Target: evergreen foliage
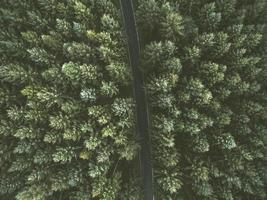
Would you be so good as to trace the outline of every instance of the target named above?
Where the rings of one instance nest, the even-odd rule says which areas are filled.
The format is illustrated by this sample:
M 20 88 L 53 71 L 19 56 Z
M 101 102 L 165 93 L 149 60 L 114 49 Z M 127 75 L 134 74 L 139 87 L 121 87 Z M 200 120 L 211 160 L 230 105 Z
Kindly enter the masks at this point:
M 237 1 L 233 0 L 217 1 L 209 1 L 205 0 L 193 1 L 178 0 L 174 1 L 141 0 L 137 9 L 137 17 L 141 40 L 143 60 L 142 67 L 146 77 L 147 87 L 149 93 L 153 159 L 155 170 L 155 188 L 157 199 L 182 199 L 186 200 L 201 199 L 209 200 L 222 199 L 227 200 L 266 199 L 266 141 L 266 107 L 266 18 L 266 6 L 264 1 Z
M 1 4 L 0 17 L 1 30 L 0 37 L 1 61 L 0 76 L 1 80 L 0 155 L 0 199 L 34 200 L 55 199 L 103 199 L 110 200 L 135 198 L 139 200 L 138 193 L 131 188 L 138 188 L 139 183 L 135 173 L 132 169 L 138 161 L 137 154 L 139 147 L 134 135 L 133 101 L 131 95 L 131 84 L 130 69 L 127 63 L 127 49 L 119 9 L 115 4 L 108 0 L 62 0 L 58 1 L 50 0 L 27 1 L 23 0 L 2 0 Z
M 0 11 L 0 199 L 7 200 L 101 200 L 142 200 L 142 194 L 138 155 L 139 147 L 135 132 L 134 101 L 132 91 L 132 78 L 127 56 L 127 45 L 118 1 L 111 0 L 1 0 Z M 155 198 L 166 200 L 192 200 L 196 199 L 211 200 L 264 200 L 267 196 L 267 151 L 266 147 L 267 136 L 267 3 L 263 0 L 137 0 L 135 4 L 137 25 L 140 38 L 142 61 L 142 70 L 145 76 L 148 95 L 155 187 Z

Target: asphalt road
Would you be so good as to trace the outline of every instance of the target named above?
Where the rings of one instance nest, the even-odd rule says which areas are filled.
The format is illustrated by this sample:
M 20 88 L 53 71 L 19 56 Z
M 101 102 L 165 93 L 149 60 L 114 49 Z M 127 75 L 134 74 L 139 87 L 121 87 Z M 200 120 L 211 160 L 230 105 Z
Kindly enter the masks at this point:
M 134 85 L 133 85 L 135 105 L 136 105 L 136 133 L 139 139 L 140 139 L 141 149 L 139 154 L 141 175 L 143 180 L 144 200 L 154 200 L 153 191 L 153 170 L 151 162 L 151 147 L 149 133 L 149 125 L 148 104 L 145 87 L 144 76 L 140 68 L 140 48 L 137 30 L 135 20 L 133 7 L 132 0 L 121 0 L 121 8 L 124 21 L 125 30 L 127 35 L 128 41 L 129 55 L 129 59 L 132 70 Z

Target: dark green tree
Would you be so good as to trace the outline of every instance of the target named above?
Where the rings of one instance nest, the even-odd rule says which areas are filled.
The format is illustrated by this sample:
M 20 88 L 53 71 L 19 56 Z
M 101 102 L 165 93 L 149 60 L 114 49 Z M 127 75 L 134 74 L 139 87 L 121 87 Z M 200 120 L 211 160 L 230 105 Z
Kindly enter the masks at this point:
M 119 8 L 110 0 L 59 0 L 31 0 L 2 0 L 0 8 L 0 59 L 1 63 L 0 72 L 0 96 L 1 100 L 0 125 L 0 199 L 34 200 L 53 199 L 98 199 L 115 200 L 120 198 L 129 199 L 138 199 L 139 193 L 135 192 L 139 180 L 132 169 L 136 164 L 138 148 L 134 134 L 133 102 L 131 92 L 131 82 L 130 69 L 127 63 L 127 50 Z
M 9 200 L 142 200 L 138 155 L 139 147 L 135 132 L 134 102 L 132 92 L 132 77 L 127 54 L 127 44 L 118 0 L 1 0 L 0 9 L 0 199 Z M 266 200 L 267 172 L 266 151 L 267 117 L 267 4 L 264 0 L 140 0 L 135 2 L 137 27 L 139 32 L 142 58 L 141 66 L 145 76 L 148 95 L 155 187 L 155 198 L 165 200 Z
M 182 199 L 186 200 L 197 199 L 213 200 L 218 199 L 232 200 L 243 199 L 266 199 L 266 120 L 267 116 L 266 87 L 266 44 L 266 36 L 264 32 L 266 25 L 265 1 L 237 1 L 233 0 L 215 1 L 202 0 L 198 1 L 187 1 L 183 0 L 171 1 L 143 0 L 136 11 L 141 38 L 143 53 L 143 61 L 142 66 L 145 73 L 150 102 L 151 131 L 153 144 L 155 175 L 155 189 L 158 199 Z

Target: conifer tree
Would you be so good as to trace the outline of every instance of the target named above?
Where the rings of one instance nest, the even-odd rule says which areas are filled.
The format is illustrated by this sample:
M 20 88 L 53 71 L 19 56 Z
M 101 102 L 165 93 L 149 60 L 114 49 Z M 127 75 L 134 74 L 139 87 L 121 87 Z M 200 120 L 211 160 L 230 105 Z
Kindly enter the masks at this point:
M 0 39 L 1 63 L 0 74 L 1 82 L 0 153 L 0 199 L 34 200 L 55 199 L 104 199 L 109 200 L 139 198 L 134 186 L 138 183 L 138 179 L 129 166 L 134 167 L 137 159 L 138 145 L 134 136 L 134 127 L 133 102 L 131 94 L 131 82 L 130 69 L 127 63 L 127 50 L 118 6 L 108 0 L 62 0 L 58 1 L 50 0 L 27 1 L 23 0 L 5 0 L 1 2 L 0 19 L 1 28 Z
M 266 193 L 266 100 L 266 46 L 262 45 L 266 39 L 263 29 L 266 25 L 263 1 L 236 1 L 232 0 L 220 1 L 169 1 L 145 0 L 140 2 L 137 12 L 138 25 L 141 37 L 143 53 L 143 67 L 149 92 L 150 106 L 151 129 L 154 158 L 156 195 L 158 199 L 182 199 L 186 200 L 195 199 L 223 199 L 227 200 L 240 199 L 266 199 Z
M 132 77 L 127 54 L 127 44 L 118 1 L 111 0 L 1 0 L 0 11 L 0 199 L 10 200 L 142 200 L 142 190 L 141 186 L 138 155 L 139 149 L 138 140 L 135 136 L 135 119 L 134 100 L 132 92 Z M 146 89 L 148 93 L 155 191 L 155 198 L 165 200 L 192 200 L 196 199 L 211 200 L 266 200 L 267 173 L 266 164 L 267 151 L 266 147 L 267 117 L 267 25 L 267 3 L 263 0 L 137 0 L 135 4 L 135 11 L 140 40 L 142 61 L 141 65 L 146 81 Z

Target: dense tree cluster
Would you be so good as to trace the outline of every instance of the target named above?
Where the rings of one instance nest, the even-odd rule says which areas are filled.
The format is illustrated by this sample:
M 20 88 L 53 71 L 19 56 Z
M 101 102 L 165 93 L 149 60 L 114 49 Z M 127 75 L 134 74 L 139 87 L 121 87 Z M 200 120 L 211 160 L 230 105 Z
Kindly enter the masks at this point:
M 47 199 L 118 199 L 120 194 L 126 195 L 124 199 L 128 199 L 127 192 L 132 192 L 126 188 L 131 188 L 128 183 L 137 179 L 128 175 L 130 166 L 136 166 L 131 161 L 135 159 L 138 151 L 138 145 L 134 136 L 133 101 L 131 95 L 131 82 L 130 69 L 127 63 L 127 50 L 121 25 L 120 10 L 109 0 L 91 0 L 87 1 L 71 0 L 64 1 L 42 0 L 34 1 L 8 0 L 1 2 L 1 33 L 0 37 L 1 65 L 0 72 L 1 84 L 0 91 L 1 101 L 0 134 L 0 199 L 36 200 Z
M 111 0 L 1 0 L 0 11 L 0 199 L 33 200 L 142 200 L 142 193 L 138 154 L 139 150 L 138 139 L 135 135 L 135 116 L 131 69 L 128 63 L 127 46 L 120 9 L 119 1 Z M 142 58 L 141 67 L 145 77 L 149 104 L 150 131 L 152 146 L 155 193 L 155 198 L 165 200 L 193 200 L 197 199 L 210 200 L 265 200 L 267 195 L 267 151 L 266 147 L 267 139 L 267 3 L 263 0 L 137 0 L 135 5 L 137 27 L 139 32 Z
M 137 17 L 142 44 L 143 68 L 146 76 L 150 102 L 151 129 L 154 158 L 156 192 L 159 199 L 203 199 L 207 200 L 222 199 L 228 200 L 261 199 L 266 199 L 266 147 L 267 121 L 266 82 L 267 78 L 266 61 L 266 26 L 266 14 L 264 10 L 264 1 L 237 1 L 233 0 L 213 1 L 188 1 L 184 0 L 176 1 L 168 1 L 142 0 L 137 8 Z

